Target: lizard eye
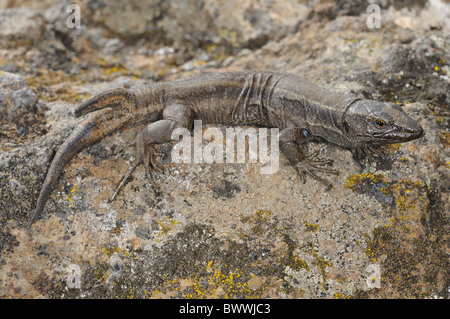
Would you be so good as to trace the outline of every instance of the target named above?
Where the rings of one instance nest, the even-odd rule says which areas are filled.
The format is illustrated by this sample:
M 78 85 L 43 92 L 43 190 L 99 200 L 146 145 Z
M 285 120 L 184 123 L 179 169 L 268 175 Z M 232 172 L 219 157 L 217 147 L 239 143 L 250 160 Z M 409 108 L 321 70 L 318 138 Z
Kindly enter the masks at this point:
M 382 120 L 376 120 L 375 123 L 378 127 L 384 127 L 386 123 Z

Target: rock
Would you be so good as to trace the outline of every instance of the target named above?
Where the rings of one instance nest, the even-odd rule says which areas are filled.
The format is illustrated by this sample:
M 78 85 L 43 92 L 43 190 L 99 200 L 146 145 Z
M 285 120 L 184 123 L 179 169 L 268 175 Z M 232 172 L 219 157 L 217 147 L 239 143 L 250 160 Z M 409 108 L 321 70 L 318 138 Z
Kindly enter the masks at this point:
M 413 30 L 417 32 L 424 30 L 438 29 L 449 32 L 450 30 L 450 6 L 442 2 L 442 0 L 429 0 L 423 7 L 423 9 L 417 10 L 417 7 L 412 10 L 408 7 L 396 7 L 398 8 L 391 7 L 385 11 L 385 15 L 388 19 L 392 19 L 396 25 L 402 28 Z
M 234 47 L 259 47 L 271 39 L 278 39 L 287 34 L 296 31 L 301 22 L 305 20 L 310 10 L 306 5 L 300 3 L 282 2 L 254 2 L 249 0 L 236 2 L 224 0 L 217 1 L 207 0 L 186 1 L 182 0 L 156 1 L 141 1 L 130 3 L 120 3 L 113 1 L 107 1 L 92 14 L 94 20 L 100 22 L 114 34 L 127 39 L 145 38 L 149 41 L 165 40 L 180 45 L 192 44 L 194 48 L 204 43 L 222 41 Z
M 445 69 L 446 64 L 445 61 L 449 61 L 450 55 L 445 45 L 444 37 L 435 37 L 434 39 L 427 37 L 420 37 L 408 44 L 396 44 L 389 48 L 386 53 L 382 62 L 383 67 L 388 71 L 390 75 L 386 80 L 390 90 L 402 95 L 408 96 L 412 101 L 425 100 L 434 105 L 450 105 L 450 96 L 448 93 L 450 89 L 450 85 L 448 79 L 448 75 Z M 418 78 L 417 74 L 422 74 Z
M 7 48 L 10 47 L 14 47 L 22 45 L 26 45 L 28 46 L 38 44 L 42 39 L 42 35 L 45 28 L 45 21 L 41 14 L 32 9 L 24 7 L 20 7 L 16 8 L 10 8 L 0 12 L 0 45 Z
M 430 0 L 422 7 L 420 0 L 379 0 L 383 16 L 380 29 L 367 28 L 367 3 L 342 0 L 293 1 L 207 0 L 134 1 L 120 4 L 107 0 L 81 1 L 81 29 L 66 29 L 68 0 L 56 3 L 46 0 L 27 9 L 12 8 L 0 13 L 1 18 L 29 10 L 44 18 L 44 28 L 37 28 L 39 42 L 29 46 L 14 35 L 0 38 L 0 69 L 12 71 L 0 73 L 0 237 L 0 298 L 398 298 L 448 297 L 448 253 L 450 209 L 449 166 L 449 45 L 446 15 L 450 2 Z M 303 184 L 281 154 L 279 171 L 271 175 L 259 175 L 259 164 L 178 164 L 170 162 L 171 143 L 154 148 L 162 157 L 164 171 L 147 176 L 142 165 L 137 168 L 111 204 L 109 200 L 136 157 L 133 141 L 144 124 L 115 133 L 76 155 L 63 170 L 43 214 L 28 232 L 23 228 L 29 220 L 54 153 L 83 118 L 73 118 L 74 108 L 102 91 L 118 87 L 127 88 L 191 75 L 232 70 L 271 70 L 294 73 L 331 90 L 396 103 L 426 130 L 422 139 L 383 147 L 390 165 L 380 168 L 374 163 L 357 164 L 348 150 L 316 141 L 305 146 L 309 154 L 317 151 L 322 159 L 333 159 L 340 176 L 329 176 L 335 186 L 329 189 L 312 179 Z M 74 264 L 81 272 L 81 289 L 69 289 L 67 278 Z M 368 284 L 369 269 L 380 269 L 381 286 L 375 290 Z M 8 0 L 8 5 L 26 5 L 29 0 Z M 42 18 L 27 22 L 40 27 Z M 28 125 L 16 125 L 28 117 Z
M 252 49 L 260 47 L 270 40 L 276 41 L 285 36 L 296 31 L 300 25 L 307 17 L 311 9 L 302 3 L 277 1 L 272 2 L 266 1 L 257 2 L 251 1 L 245 1 L 233 2 L 225 0 L 219 1 L 210 0 L 205 3 L 205 10 L 209 16 L 213 17 L 214 25 L 214 31 L 222 39 L 227 41 L 232 45 L 240 48 L 247 47 Z
M 161 5 L 164 3 L 160 0 L 144 1 L 140 0 L 131 2 L 119 2 L 110 0 L 106 0 L 101 5 L 97 1 L 98 7 L 95 3 L 90 6 L 94 21 L 100 22 L 113 33 L 123 38 L 134 38 L 142 36 L 150 35 L 154 32 L 158 32 L 158 21 L 161 17 L 162 11 Z
M 21 113 L 32 112 L 37 102 L 37 96 L 26 84 L 24 80 L 18 75 L 12 73 L 0 71 L 0 115 L 5 118 L 11 120 L 16 117 Z

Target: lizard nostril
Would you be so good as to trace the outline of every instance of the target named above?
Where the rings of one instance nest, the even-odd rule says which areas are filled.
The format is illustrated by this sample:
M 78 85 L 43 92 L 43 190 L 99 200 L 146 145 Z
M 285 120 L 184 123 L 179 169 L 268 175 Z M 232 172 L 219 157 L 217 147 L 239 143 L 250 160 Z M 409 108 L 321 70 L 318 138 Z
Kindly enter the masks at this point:
M 408 133 L 412 139 L 417 139 L 423 136 L 424 135 L 424 131 L 422 127 L 416 123 L 415 124 L 415 125 L 407 130 Z

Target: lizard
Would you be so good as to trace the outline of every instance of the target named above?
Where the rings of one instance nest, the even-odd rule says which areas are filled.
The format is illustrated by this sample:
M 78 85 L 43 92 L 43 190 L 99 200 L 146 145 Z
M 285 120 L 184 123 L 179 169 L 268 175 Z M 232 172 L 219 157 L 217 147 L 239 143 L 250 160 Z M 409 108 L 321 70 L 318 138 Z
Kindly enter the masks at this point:
M 279 148 L 291 165 L 295 167 L 304 184 L 309 177 L 327 185 L 331 184 L 321 174 L 339 174 L 331 167 L 334 161 L 318 159 L 318 152 L 308 155 L 305 149 L 306 144 L 316 138 L 370 158 L 379 157 L 379 147 L 388 144 L 407 142 L 421 137 L 424 133 L 423 128 L 411 118 L 395 103 L 364 99 L 328 90 L 293 74 L 268 71 L 238 71 L 209 73 L 163 82 L 150 83 L 138 88 L 126 89 L 120 88 L 108 90 L 93 97 L 73 110 L 75 118 L 85 117 L 59 148 L 51 163 L 39 195 L 35 209 L 27 228 L 40 216 L 66 164 L 78 153 L 109 135 L 133 126 L 145 125 L 135 139 L 136 149 L 136 161 L 126 176 L 142 163 L 148 173 L 150 167 L 156 169 L 154 145 L 171 141 L 171 133 L 177 128 L 192 128 L 193 119 L 199 119 L 208 124 L 260 126 L 279 129 Z

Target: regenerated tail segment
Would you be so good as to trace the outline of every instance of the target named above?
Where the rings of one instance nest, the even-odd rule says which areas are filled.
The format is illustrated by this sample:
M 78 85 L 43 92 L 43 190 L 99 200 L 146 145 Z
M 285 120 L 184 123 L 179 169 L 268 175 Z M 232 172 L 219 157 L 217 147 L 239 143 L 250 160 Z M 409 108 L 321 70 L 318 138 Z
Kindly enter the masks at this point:
M 108 107 L 93 113 L 86 119 L 78 125 L 78 126 L 67 139 L 59 148 L 48 171 L 38 199 L 36 209 L 27 227 L 29 229 L 34 221 L 40 216 L 51 193 L 58 180 L 61 173 L 67 163 L 78 153 L 89 146 L 98 142 L 108 135 L 113 133 L 127 126 L 131 120 L 131 116 L 127 113 L 118 114 L 118 112 Z

